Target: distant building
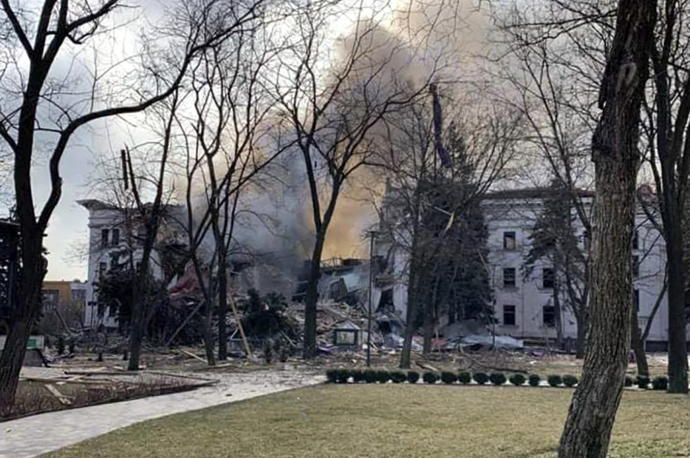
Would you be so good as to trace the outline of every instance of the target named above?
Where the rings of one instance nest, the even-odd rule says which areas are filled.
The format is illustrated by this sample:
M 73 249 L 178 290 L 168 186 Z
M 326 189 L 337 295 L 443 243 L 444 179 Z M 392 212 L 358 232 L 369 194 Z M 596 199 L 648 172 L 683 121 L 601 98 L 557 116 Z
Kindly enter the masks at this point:
M 131 254 L 132 262 L 136 265 L 142 255 L 142 247 L 143 233 L 139 219 L 131 212 L 98 200 L 79 200 L 78 203 L 89 211 L 89 240 L 87 282 L 88 286 L 85 291 L 86 304 L 84 320 L 87 327 L 95 328 L 102 325 L 108 328 L 117 328 L 117 315 L 110 314 L 108 310 L 99 310 L 97 294 L 97 285 L 100 278 L 114 265 L 125 261 L 124 256 Z M 166 237 L 177 240 L 182 240 L 182 227 L 172 218 L 164 219 L 160 233 L 161 237 Z M 151 269 L 155 277 L 162 278 L 161 262 L 160 255 L 154 250 L 152 257 Z M 169 213 L 181 212 L 183 207 L 177 206 L 168 206 Z
M 481 204 L 488 229 L 489 268 L 494 297 L 495 332 L 519 338 L 541 340 L 556 338 L 553 298 L 553 268 L 545 261 L 538 261 L 529 275 L 525 275 L 525 261 L 530 248 L 530 237 L 537 218 L 542 212 L 548 189 L 521 189 L 487 194 Z M 638 308 L 639 326 L 644 329 L 656 303 L 660 302 L 647 339 L 647 349 L 664 351 L 667 343 L 667 297 L 662 295 L 665 273 L 665 247 L 663 238 L 642 210 L 638 209 L 635 220 L 635 235 L 633 243 L 634 302 Z M 396 245 L 396 241 L 384 238 L 376 243 L 377 259 L 385 259 L 383 271 L 378 274 L 373 292 L 374 304 L 381 305 L 388 302 L 404 319 L 407 307 L 407 286 L 406 272 L 409 253 Z M 565 305 L 560 312 L 564 337 L 575 339 L 577 334 L 576 321 L 571 311 Z M 588 240 L 578 219 L 574 218 L 573 226 L 580 247 L 584 250 Z M 580 197 L 587 211 L 591 211 L 593 193 L 582 192 Z M 390 220 L 386 221 L 386 210 L 381 225 L 396 224 Z
M 87 301 L 88 291 L 88 283 L 77 280 L 71 281 L 44 281 L 42 287 L 42 293 L 45 307 L 56 306 L 71 301 L 77 301 L 81 303 L 85 306 Z

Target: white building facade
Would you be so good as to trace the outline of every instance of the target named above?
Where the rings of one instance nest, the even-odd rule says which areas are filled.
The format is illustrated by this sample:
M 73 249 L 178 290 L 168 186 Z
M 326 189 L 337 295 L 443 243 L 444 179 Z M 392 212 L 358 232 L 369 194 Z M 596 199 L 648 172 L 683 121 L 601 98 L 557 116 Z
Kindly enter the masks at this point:
M 142 238 L 143 234 L 132 218 L 128 218 L 125 211 L 117 207 L 98 200 L 81 200 L 77 202 L 89 211 L 88 270 L 87 274 L 86 303 L 84 322 L 86 327 L 93 328 L 103 327 L 110 328 L 118 327 L 117 316 L 106 310 L 99 311 L 97 296 L 97 287 L 99 279 L 111 268 L 116 260 L 115 256 L 124 251 L 131 251 L 135 264 L 142 253 L 138 240 Z M 158 253 L 154 250 L 152 257 L 151 267 L 154 277 L 162 279 L 162 271 Z M 181 237 L 181 227 L 175 228 L 175 224 L 164 224 L 168 237 L 171 231 L 175 232 L 175 237 Z M 174 209 L 183 207 L 168 207 Z
M 538 217 L 542 212 L 548 189 L 523 189 L 493 193 L 486 196 L 481 203 L 488 232 L 489 267 L 494 300 L 495 333 L 517 338 L 542 342 L 555 340 L 557 334 L 554 301 L 554 269 L 546 260 L 537 261 L 529 272 L 524 267 L 531 245 L 530 237 Z M 642 210 L 637 209 L 633 250 L 634 301 L 638 309 L 639 325 L 643 331 L 653 315 L 646 343 L 648 350 L 665 350 L 667 339 L 667 300 L 664 287 L 666 258 L 663 238 Z M 405 250 L 395 249 L 392 240 L 382 240 L 377 244 L 376 255 L 388 257 L 387 270 L 379 279 L 374 290 L 374 303 L 379 304 L 385 300 L 390 300 L 400 316 L 405 318 L 407 294 L 405 270 L 409 259 Z M 564 292 L 560 293 L 562 337 L 573 339 L 577 338 L 577 324 Z M 573 231 L 583 252 L 587 241 L 584 228 L 573 213 Z M 583 191 L 579 197 L 586 212 L 591 212 L 593 195 Z M 444 324 L 441 318 L 440 327 Z

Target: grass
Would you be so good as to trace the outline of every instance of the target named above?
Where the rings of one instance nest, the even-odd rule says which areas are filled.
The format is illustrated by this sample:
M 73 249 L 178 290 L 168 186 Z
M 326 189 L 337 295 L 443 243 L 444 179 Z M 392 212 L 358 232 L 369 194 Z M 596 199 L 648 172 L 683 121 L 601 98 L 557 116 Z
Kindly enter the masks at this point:
M 573 390 L 569 389 L 400 385 L 323 385 L 149 421 L 110 433 L 49 455 L 53 457 L 110 457 L 133 456 L 162 457 L 218 457 L 222 456 L 283 457 L 411 457 L 424 456 L 447 457 L 553 457 Z M 653 457 L 690 456 L 690 401 L 688 397 L 657 392 L 625 392 L 615 427 L 610 457 Z

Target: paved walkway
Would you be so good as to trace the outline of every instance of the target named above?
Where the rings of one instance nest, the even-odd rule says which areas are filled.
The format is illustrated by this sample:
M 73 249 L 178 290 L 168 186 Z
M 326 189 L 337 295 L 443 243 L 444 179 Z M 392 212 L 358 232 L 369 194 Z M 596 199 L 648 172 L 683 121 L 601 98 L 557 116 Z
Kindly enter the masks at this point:
M 324 381 L 325 377 L 294 371 L 259 371 L 261 372 L 240 374 L 234 373 L 221 374 L 195 373 L 203 377 L 220 379 L 220 383 L 191 391 L 76 409 L 52 412 L 0 423 L 0 458 L 19 458 L 40 455 L 139 422 L 168 415 L 241 400 L 294 388 L 316 384 Z

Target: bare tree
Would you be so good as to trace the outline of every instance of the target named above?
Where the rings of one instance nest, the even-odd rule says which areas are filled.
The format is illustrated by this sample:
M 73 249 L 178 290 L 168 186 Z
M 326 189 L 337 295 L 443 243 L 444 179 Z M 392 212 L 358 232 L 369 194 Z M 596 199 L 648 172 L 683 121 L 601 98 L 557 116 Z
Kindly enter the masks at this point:
M 515 153 L 514 147 L 521 123 L 519 114 L 503 109 L 495 110 L 475 105 L 452 95 L 457 86 L 443 86 L 445 105 L 465 108 L 448 110 L 446 124 L 442 126 L 440 139 L 436 137 L 430 97 L 387 119 L 385 142 L 373 161 L 388 179 L 384 198 L 379 239 L 408 259 L 404 269 L 407 286 L 407 307 L 406 326 L 400 364 L 402 368 L 410 368 L 412 338 L 417 330 L 420 316 L 423 322 L 425 351 L 430 351 L 433 331 L 441 310 L 445 308 L 454 316 L 490 319 L 493 312 L 489 310 L 488 271 L 486 267 L 486 254 L 481 242 L 483 229 L 479 206 L 481 199 L 493 185 L 505 177 Z M 454 290 L 453 284 L 467 278 L 463 273 L 464 269 L 479 271 L 473 281 L 465 282 L 459 287 L 473 290 L 465 290 L 467 311 L 452 310 Z M 439 147 L 447 152 L 449 161 L 438 156 Z
M 592 157 L 595 164 L 596 196 L 593 231 L 591 287 L 589 299 L 590 327 L 584 362 L 582 379 L 575 390 L 560 443 L 559 457 L 606 457 L 615 415 L 621 399 L 630 343 L 632 280 L 631 270 L 632 236 L 634 221 L 636 178 L 641 155 L 638 150 L 640 114 L 648 73 L 648 64 L 653 43 L 656 17 L 656 2 L 633 0 L 619 0 L 616 29 L 601 86 L 599 101 L 602 114 L 592 140 Z
M 501 49 L 508 49 L 500 75 L 508 84 L 509 90 L 499 97 L 505 103 L 522 111 L 528 123 L 530 132 L 522 141 L 527 154 L 533 153 L 537 162 L 544 164 L 545 170 L 537 166 L 538 174 L 552 177 L 560 189 L 566 190 L 566 196 L 586 239 L 591 235 L 591 207 L 585 193 L 580 192 L 592 187 L 592 166 L 588 159 L 589 138 L 596 125 L 595 108 L 599 83 L 605 64 L 606 53 L 612 32 L 612 17 L 610 5 L 590 2 L 574 2 L 566 4 L 558 0 L 515 4 L 509 11 L 495 15 L 500 31 Z M 588 321 L 587 299 L 589 283 L 588 255 L 574 261 L 582 264 L 582 279 L 570 272 L 563 276 L 567 297 L 577 324 L 577 358 L 583 358 Z M 534 162 L 530 161 L 529 170 L 534 171 Z
M 262 75 L 276 55 L 263 27 L 237 34 L 221 46 L 206 51 L 192 70 L 190 77 L 191 110 L 189 115 L 179 117 L 179 128 L 184 138 L 183 156 L 187 218 L 185 225 L 193 253 L 192 258 L 207 307 L 207 321 L 212 309 L 218 312 L 218 359 L 227 359 L 227 345 L 228 279 L 230 272 L 230 258 L 236 246 L 234 235 L 241 204 L 241 197 L 257 177 L 289 144 L 281 145 L 279 129 L 270 117 L 273 107 L 266 92 Z M 207 357 L 210 364 L 213 360 L 213 355 L 207 343 Z M 198 248 L 206 250 L 206 254 L 200 254 Z M 205 243 L 208 236 L 213 243 Z M 209 275 L 201 275 L 205 269 Z
M 295 152 L 302 158 L 309 190 L 314 237 L 305 300 L 304 357 L 310 358 L 316 355 L 316 318 L 321 260 L 328 231 L 339 199 L 351 176 L 367 164 L 375 149 L 375 130 L 381 126 L 384 118 L 404 107 L 426 92 L 428 85 L 438 72 L 438 60 L 431 60 L 422 74 L 411 75 L 406 67 L 415 59 L 413 53 L 401 40 L 386 30 L 377 18 L 377 12 L 359 5 L 353 10 L 338 2 L 297 6 L 292 26 L 294 41 L 289 43 L 288 50 L 276 72 L 274 91 L 277 102 L 284 113 L 284 121 L 291 131 L 296 143 Z M 333 21 L 338 16 L 355 17 L 351 33 L 335 45 L 335 53 L 327 53 L 335 44 L 328 40 Z
M 651 58 L 655 76 L 646 91 L 641 142 L 644 153 L 641 173 L 651 175 L 656 187 L 660 223 L 658 228 L 666 243 L 667 256 L 669 365 L 670 392 L 688 392 L 685 293 L 688 287 L 687 271 L 682 261 L 684 241 L 684 206 L 687 199 L 688 165 L 686 139 L 688 123 L 689 91 L 687 65 L 688 32 L 685 19 L 689 11 L 687 2 L 682 0 L 665 0 L 660 3 Z M 551 125 L 560 105 L 560 113 L 571 111 L 568 122 L 591 124 L 592 103 L 596 82 L 600 79 L 613 38 L 613 21 L 616 16 L 615 1 L 600 2 L 551 0 L 514 7 L 512 20 L 502 25 L 511 37 L 517 59 L 529 73 L 534 89 L 525 89 L 536 92 L 545 108 L 548 101 L 553 108 L 546 112 Z M 636 353 L 641 355 L 643 342 L 639 340 L 636 325 L 632 336 Z M 529 56 L 540 65 L 525 65 Z M 557 138 L 558 131 L 554 131 L 553 139 Z M 551 148 L 560 147 L 560 141 Z M 568 133 L 578 129 L 560 131 Z
M 62 194 L 61 161 L 74 134 L 82 127 L 99 119 L 139 112 L 168 97 L 176 90 L 193 56 L 223 39 L 253 18 L 259 5 L 232 2 L 221 5 L 221 1 L 186 2 L 193 20 L 185 29 L 182 40 L 177 40 L 179 61 L 177 75 L 170 81 L 161 81 L 150 91 L 130 91 L 130 101 L 99 100 L 96 93 L 92 92 L 76 103 L 65 96 L 70 90 L 50 78 L 59 57 L 68 56 L 102 30 L 105 19 L 111 17 L 120 4 L 119 0 L 104 0 L 96 3 L 46 0 L 35 10 L 13 7 L 8 0 L 2 0 L 2 24 L 12 30 L 9 39 L 4 41 L 6 54 L 15 56 L 12 77 L 3 75 L 3 90 L 17 95 L 18 106 L 5 108 L 0 116 L 0 135 L 13 154 L 14 184 L 18 219 L 21 233 L 21 261 L 23 272 L 19 288 L 21 292 L 13 310 L 12 323 L 0 361 L 0 406 L 12 406 L 20 370 L 31 328 L 41 309 L 41 284 L 46 271 L 46 262 L 42 255 L 44 233 Z M 31 175 L 36 143 L 45 139 L 42 149 L 49 151 L 50 192 L 42 206 L 35 201 Z M 57 111 L 57 115 L 51 119 L 50 115 Z
M 660 5 L 655 40 L 651 50 L 651 58 L 653 70 L 653 90 L 649 91 L 645 106 L 646 114 L 645 133 L 648 137 L 647 160 L 656 184 L 657 201 L 666 248 L 668 292 L 668 360 L 669 393 L 688 393 L 688 369 L 686 331 L 687 321 L 685 308 L 688 285 L 687 270 L 683 258 L 686 234 L 686 222 L 685 214 L 688 197 L 688 180 L 690 176 L 690 79 L 687 51 L 690 43 L 686 21 L 690 12 L 690 7 L 685 0 L 664 0 Z

